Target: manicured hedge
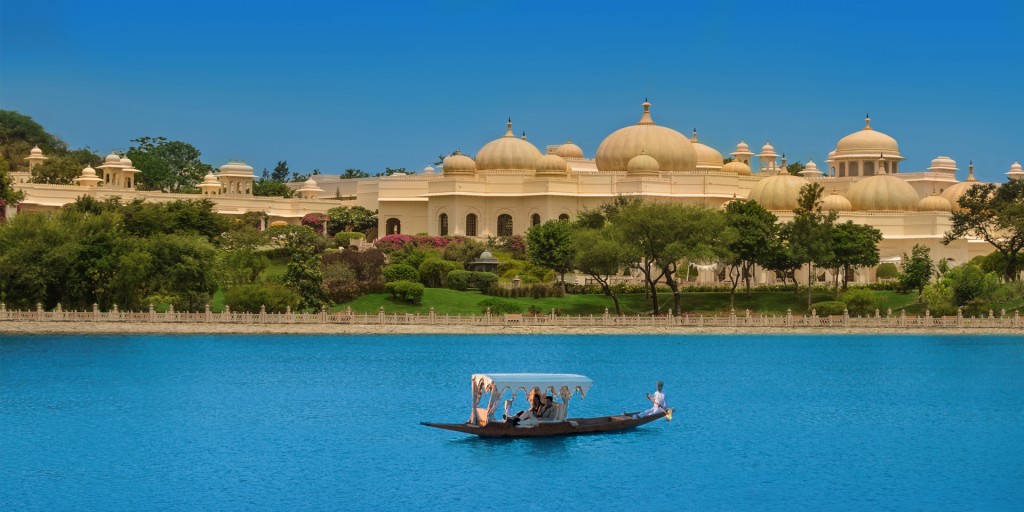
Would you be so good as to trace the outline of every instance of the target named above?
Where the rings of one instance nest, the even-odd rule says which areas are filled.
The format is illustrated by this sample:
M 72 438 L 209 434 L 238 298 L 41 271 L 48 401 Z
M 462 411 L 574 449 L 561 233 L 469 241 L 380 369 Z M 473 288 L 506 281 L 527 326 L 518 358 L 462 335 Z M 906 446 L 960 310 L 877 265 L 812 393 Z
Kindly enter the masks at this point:
M 818 316 L 822 316 L 843 315 L 846 310 L 846 304 L 839 301 L 825 301 L 812 304 L 810 308 L 811 310 L 815 310 Z
M 420 278 L 419 273 L 416 268 L 405 264 L 394 264 L 383 267 L 382 274 L 386 282 L 403 281 L 409 281 L 418 282 Z
M 403 299 L 412 303 L 418 303 L 421 301 L 425 288 L 421 283 L 408 281 L 396 281 L 385 284 L 385 290 L 393 295 L 393 297 Z

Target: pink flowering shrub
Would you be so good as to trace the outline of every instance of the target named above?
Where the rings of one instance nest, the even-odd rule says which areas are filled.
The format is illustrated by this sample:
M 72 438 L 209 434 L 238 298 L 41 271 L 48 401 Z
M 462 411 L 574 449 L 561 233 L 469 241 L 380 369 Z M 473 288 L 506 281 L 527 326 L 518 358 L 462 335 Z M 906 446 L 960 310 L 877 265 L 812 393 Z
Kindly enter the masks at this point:
M 447 237 L 397 234 L 393 234 L 380 238 L 375 242 L 375 246 L 385 253 L 389 253 L 409 247 L 428 249 L 440 249 L 446 247 L 453 240 Z
M 301 224 L 311 228 L 319 234 L 324 233 L 324 224 L 328 219 L 325 215 L 318 213 L 305 214 L 301 220 Z

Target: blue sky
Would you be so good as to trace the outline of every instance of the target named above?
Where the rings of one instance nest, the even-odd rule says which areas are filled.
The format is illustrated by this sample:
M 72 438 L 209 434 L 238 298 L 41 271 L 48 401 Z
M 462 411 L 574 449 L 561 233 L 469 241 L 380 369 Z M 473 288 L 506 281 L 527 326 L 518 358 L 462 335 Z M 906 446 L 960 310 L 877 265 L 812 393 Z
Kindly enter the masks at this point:
M 591 157 L 606 134 L 638 120 L 643 97 L 650 97 L 655 121 L 687 134 L 696 126 L 702 141 L 727 154 L 743 138 L 755 149 L 768 140 L 792 161 L 822 160 L 840 137 L 862 128 L 864 113 L 871 113 L 873 127 L 896 138 L 907 161 L 901 170 L 922 170 L 939 153 L 955 158 L 966 176 L 967 161 L 974 160 L 979 179 L 1003 181 L 1011 162 L 1024 159 L 1024 2 L 879 1 L 837 2 L 522 2 L 508 1 L 372 2 L 87 2 L 0 0 L 0 107 L 28 114 L 75 147 L 88 145 L 99 153 L 128 148 L 133 137 L 162 136 L 195 144 L 211 165 L 242 158 L 259 170 L 286 159 L 293 170 L 335 172 L 351 167 L 375 172 L 389 166 L 419 169 L 457 147 L 470 154 L 504 132 L 506 116 L 540 148 L 572 138 Z

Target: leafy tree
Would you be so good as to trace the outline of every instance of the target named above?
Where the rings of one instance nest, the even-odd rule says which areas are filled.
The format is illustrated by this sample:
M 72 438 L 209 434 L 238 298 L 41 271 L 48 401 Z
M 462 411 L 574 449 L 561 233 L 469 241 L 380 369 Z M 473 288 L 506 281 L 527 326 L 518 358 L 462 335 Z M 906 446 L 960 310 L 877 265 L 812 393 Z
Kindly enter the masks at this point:
M 80 176 L 83 169 L 87 166 L 100 166 L 101 158 L 86 148 L 52 156 L 32 169 L 32 182 L 37 183 L 66 185 L 74 183 L 74 179 Z
M 259 179 L 253 185 L 253 196 L 266 196 L 290 198 L 294 196 L 294 190 L 286 185 L 284 182 L 277 181 L 270 179 Z
M 1004 257 L 1005 265 L 1002 271 L 1003 278 L 1011 281 L 1019 279 L 1018 260 L 1024 247 L 1024 180 L 1010 180 L 1003 184 L 977 184 L 968 189 L 959 200 L 961 210 L 952 214 L 952 226 L 945 235 L 942 242 L 947 245 L 954 240 L 970 236 L 984 240 L 992 245 Z
M 229 227 L 229 221 L 223 216 L 214 211 L 214 204 L 210 199 L 180 200 L 164 203 L 146 203 L 139 198 L 123 206 L 124 230 L 134 236 L 149 237 L 159 234 L 189 234 L 202 236 L 212 242 L 216 242 Z
M 465 238 L 460 238 L 454 240 L 444 248 L 442 257 L 446 260 L 455 261 L 460 263 L 464 266 L 468 266 L 471 262 L 480 256 L 487 248 L 485 244 L 476 240 Z
M 63 153 L 67 151 L 67 145 L 59 138 L 49 133 L 37 122 L 30 117 L 11 110 L 0 110 L 0 159 L 6 162 L 9 167 L 0 168 L 0 171 L 13 170 L 24 167 L 28 164 L 23 160 L 33 146 L 38 145 L 49 156 Z
M 893 279 L 898 278 L 899 274 L 899 270 L 896 265 L 892 263 L 887 262 L 879 264 L 876 270 L 876 277 L 879 279 Z
M 946 315 L 954 313 L 958 307 L 963 307 L 968 314 L 977 314 L 982 312 L 987 302 L 994 294 L 999 286 L 999 275 L 994 272 L 985 272 L 977 264 L 969 263 L 951 269 L 935 282 L 926 286 L 923 292 L 922 297 L 934 314 Z
M 813 271 L 815 265 L 827 264 L 833 257 L 833 250 L 831 242 L 831 233 L 837 213 L 833 211 L 825 212 L 821 209 L 821 199 L 824 189 L 819 183 L 811 183 L 801 187 L 794 218 L 784 230 L 794 259 L 808 268 L 808 295 L 807 304 L 809 309 L 811 304 L 814 278 Z
M 437 159 L 431 164 L 434 166 L 439 166 L 443 165 L 443 160 L 449 156 L 458 154 L 462 154 L 461 150 L 457 149 L 449 153 L 445 154 L 438 155 Z
M 13 185 L 13 180 L 10 176 L 7 170 L 7 163 L 0 156 L 0 204 L 0 210 L 8 204 L 20 201 L 23 197 L 23 192 L 14 190 Z M 0 211 L 0 221 L 6 212 Z
M 358 206 L 346 207 L 342 206 L 329 209 L 326 213 L 328 218 L 328 233 L 332 235 L 342 232 L 364 232 L 377 225 L 377 212 Z
M 845 305 L 850 315 L 859 316 L 870 316 L 884 304 L 873 291 L 865 288 L 855 288 L 848 291 L 841 296 L 841 300 Z
M 142 171 L 137 187 L 146 190 L 161 190 L 167 192 L 177 192 L 194 188 L 206 174 L 213 171 L 213 167 L 200 160 L 201 152 L 190 144 L 180 141 L 170 141 L 163 137 L 142 137 L 131 141 L 137 144 L 129 149 L 126 156 L 132 160 L 133 166 Z
M 411 171 L 407 171 L 404 167 L 397 168 L 393 168 L 387 167 L 384 172 L 375 174 L 379 177 L 382 176 L 391 176 L 398 173 L 407 174 L 415 174 Z
M 768 253 L 761 265 L 766 269 L 773 272 L 782 277 L 784 283 L 788 280 L 792 280 L 794 287 L 794 297 L 799 293 L 799 287 L 795 275 L 796 271 L 802 266 L 802 262 L 796 257 L 789 241 L 790 231 L 793 223 L 789 222 L 780 226 L 780 236 L 770 245 Z
M 834 225 L 831 234 L 831 257 L 823 266 L 832 270 L 834 277 L 834 294 L 838 293 L 840 276 L 842 273 L 842 287 L 844 291 L 848 289 L 847 277 L 851 270 L 858 268 L 877 265 L 880 260 L 877 244 L 882 240 L 882 233 L 872 226 L 856 224 L 850 221 L 840 224 Z
M 323 275 L 319 254 L 323 249 L 323 238 L 312 229 L 306 226 L 280 226 L 268 230 L 273 243 L 284 250 L 289 257 L 283 283 L 300 295 L 300 307 L 318 309 L 325 304 L 325 295 L 322 287 Z
M 732 201 L 725 208 L 726 224 L 737 233 L 728 247 L 732 256 L 727 262 L 731 267 L 732 289 L 731 294 L 734 296 L 739 280 L 744 280 L 747 296 L 751 296 L 751 280 L 755 265 L 765 265 L 771 250 L 779 235 L 779 229 L 776 216 L 765 209 L 755 201 Z
M 789 174 L 795 176 L 800 176 L 799 172 L 800 174 L 806 167 L 806 165 L 798 161 L 786 165 L 786 169 Z
M 280 183 L 283 183 L 287 181 L 290 171 L 288 166 L 287 161 L 278 161 L 273 171 L 270 176 L 270 180 Z
M 933 265 L 930 255 L 930 249 L 926 246 L 915 244 L 909 257 L 904 252 L 899 282 L 900 288 L 905 292 L 915 288 L 918 292 L 920 297 L 923 292 L 924 287 L 929 283 L 934 272 Z
M 358 169 L 348 168 L 341 174 L 339 176 L 340 179 L 349 179 L 366 178 L 370 177 L 370 174 Z
M 616 315 L 622 315 L 622 309 L 615 288 L 611 285 L 610 278 L 632 262 L 628 261 L 624 242 L 613 238 L 618 232 L 609 226 L 601 229 L 585 228 L 577 228 L 573 230 L 571 239 L 572 259 L 572 267 L 589 276 L 601 286 L 603 292 L 613 300 Z
M 526 232 L 527 254 L 531 262 L 543 267 L 548 268 L 559 274 L 563 290 L 565 285 L 565 273 L 572 269 L 573 252 L 572 245 L 572 228 L 568 221 L 560 220 L 550 220 L 545 223 L 533 226 Z

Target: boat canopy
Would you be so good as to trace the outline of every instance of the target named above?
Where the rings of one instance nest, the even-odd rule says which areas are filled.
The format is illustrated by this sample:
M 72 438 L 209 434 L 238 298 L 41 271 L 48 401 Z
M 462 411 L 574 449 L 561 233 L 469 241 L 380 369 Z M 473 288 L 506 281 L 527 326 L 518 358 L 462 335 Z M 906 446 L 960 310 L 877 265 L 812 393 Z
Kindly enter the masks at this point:
M 573 394 L 578 391 L 584 398 L 594 382 L 586 376 L 575 374 L 514 373 L 472 374 L 472 382 L 473 404 L 470 422 L 475 423 L 482 420 L 485 422 L 490 420 L 502 399 L 505 391 L 511 391 L 513 398 L 519 390 L 528 393 L 535 388 L 552 395 L 557 395 L 566 407 Z M 492 394 L 485 410 L 477 410 L 484 393 Z

